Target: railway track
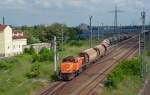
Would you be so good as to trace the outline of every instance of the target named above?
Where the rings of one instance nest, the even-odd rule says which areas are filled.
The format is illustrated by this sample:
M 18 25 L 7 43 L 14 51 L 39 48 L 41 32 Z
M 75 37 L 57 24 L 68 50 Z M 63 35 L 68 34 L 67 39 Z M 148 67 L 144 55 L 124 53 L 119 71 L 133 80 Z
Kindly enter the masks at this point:
M 43 90 L 37 94 L 35 95 L 93 95 L 95 93 L 94 90 L 99 84 L 101 82 L 105 79 L 107 75 L 117 64 L 120 60 L 128 58 L 130 56 L 137 51 L 138 46 L 138 42 L 136 38 L 131 38 L 133 39 L 129 39 L 120 43 L 116 46 L 115 46 L 108 51 L 108 54 L 103 58 L 99 60 L 89 68 L 82 74 L 78 76 L 78 77 L 71 81 L 66 82 L 62 82 L 60 81 L 54 85 L 50 87 L 48 87 Z M 130 40 L 133 41 L 130 48 L 124 48 L 129 46 L 130 43 L 126 43 L 131 41 Z M 134 42 L 134 46 L 133 44 Z
M 135 47 L 134 47 L 126 53 L 125 52 L 124 56 L 121 56 L 118 60 L 117 58 L 116 62 L 109 62 L 113 60 L 109 60 L 106 62 L 112 63 L 104 69 L 103 73 L 101 73 L 87 85 L 76 94 L 74 95 L 93 95 L 93 89 L 97 87 L 95 86 L 99 86 L 97 85 L 104 80 L 108 74 L 109 72 L 110 74 L 111 70 L 116 66 L 114 65 L 118 65 L 114 63 L 121 61 L 119 60 L 124 59 L 125 59 L 129 57 L 131 53 L 132 54 L 135 50 L 135 48 L 139 48 L 137 46 L 139 45 L 137 44 L 136 43 Z

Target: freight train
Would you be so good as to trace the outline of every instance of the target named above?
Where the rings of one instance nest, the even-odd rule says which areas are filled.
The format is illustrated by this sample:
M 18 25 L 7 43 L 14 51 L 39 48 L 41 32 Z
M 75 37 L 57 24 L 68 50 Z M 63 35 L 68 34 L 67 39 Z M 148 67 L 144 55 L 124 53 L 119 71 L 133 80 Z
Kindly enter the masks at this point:
M 80 53 L 78 57 L 69 56 L 63 59 L 60 67 L 59 75 L 59 79 L 64 80 L 71 80 L 77 76 L 81 73 L 88 67 L 90 66 L 90 64 L 94 63 L 100 58 L 106 55 L 106 53 L 108 50 L 110 45 L 112 45 L 127 39 L 131 37 L 130 35 L 126 34 L 121 34 L 123 35 L 119 35 L 115 36 L 105 39 L 98 45 L 93 48 L 90 48 L 85 50 Z

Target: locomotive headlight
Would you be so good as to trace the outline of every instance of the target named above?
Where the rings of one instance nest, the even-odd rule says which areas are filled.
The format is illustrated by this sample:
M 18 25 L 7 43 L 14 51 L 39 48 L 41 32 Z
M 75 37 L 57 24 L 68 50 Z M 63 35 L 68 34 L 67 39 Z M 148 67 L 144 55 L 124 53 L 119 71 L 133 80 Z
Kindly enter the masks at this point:
M 65 69 L 68 71 L 70 71 L 70 68 Z
M 69 71 L 71 71 L 72 67 L 72 65 L 68 65 L 66 70 Z

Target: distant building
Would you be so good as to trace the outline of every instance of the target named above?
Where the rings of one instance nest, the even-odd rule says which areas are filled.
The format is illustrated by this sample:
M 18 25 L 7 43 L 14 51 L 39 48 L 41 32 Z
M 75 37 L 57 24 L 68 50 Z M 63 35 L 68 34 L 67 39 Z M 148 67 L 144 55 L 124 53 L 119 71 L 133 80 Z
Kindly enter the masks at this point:
M 40 53 L 38 52 L 43 48 L 51 49 L 51 44 L 49 43 L 36 43 L 34 44 L 28 45 L 24 45 L 23 47 L 23 51 L 26 47 L 27 48 L 29 49 L 31 46 L 35 49 L 36 53 Z
M 141 32 L 142 28 L 142 26 L 140 25 L 136 25 L 134 26 L 118 26 L 116 30 L 114 27 L 115 26 L 92 26 L 92 34 L 93 38 L 97 38 L 99 32 L 100 36 L 102 33 L 120 33 L 135 32 Z M 78 27 L 80 31 L 79 30 L 78 36 L 82 38 L 89 38 L 91 33 L 90 34 L 90 29 L 89 25 L 85 24 L 80 24 Z M 146 25 L 145 28 L 146 30 L 150 30 L 150 25 Z
M 22 53 L 23 51 L 23 45 L 27 45 L 27 40 L 23 33 L 21 32 L 13 31 L 11 27 L 7 25 L 1 25 L 0 23 L 0 57 L 6 57 L 11 56 Z

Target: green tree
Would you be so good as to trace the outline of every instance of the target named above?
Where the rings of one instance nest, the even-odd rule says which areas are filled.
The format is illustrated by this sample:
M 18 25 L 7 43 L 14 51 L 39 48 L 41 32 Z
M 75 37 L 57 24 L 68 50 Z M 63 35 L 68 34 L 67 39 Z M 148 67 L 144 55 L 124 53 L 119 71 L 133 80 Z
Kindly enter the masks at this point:
M 30 44 L 42 42 L 50 42 L 51 39 L 52 41 L 53 36 L 61 37 L 61 33 L 63 29 L 65 37 L 66 41 L 67 40 L 73 39 L 74 40 L 78 38 L 76 34 L 77 34 L 78 30 L 77 28 L 71 27 L 66 26 L 68 25 L 57 23 L 55 23 L 47 26 L 41 25 L 30 26 L 32 27 L 25 26 L 19 27 L 18 26 L 17 30 L 22 31 L 23 31 L 26 36 L 28 40 L 28 44 Z
M 37 62 L 36 62 L 32 64 L 31 71 L 25 75 L 29 78 L 34 78 L 40 75 L 40 64 Z

